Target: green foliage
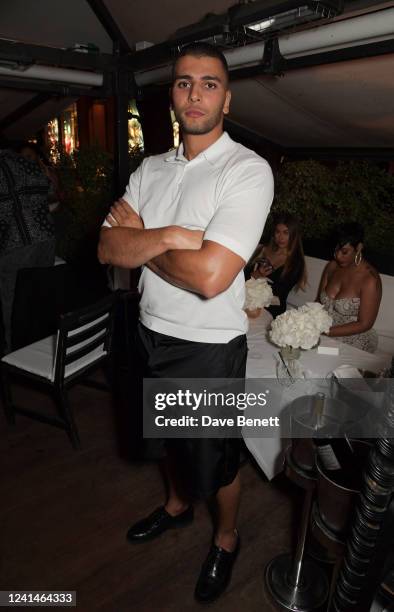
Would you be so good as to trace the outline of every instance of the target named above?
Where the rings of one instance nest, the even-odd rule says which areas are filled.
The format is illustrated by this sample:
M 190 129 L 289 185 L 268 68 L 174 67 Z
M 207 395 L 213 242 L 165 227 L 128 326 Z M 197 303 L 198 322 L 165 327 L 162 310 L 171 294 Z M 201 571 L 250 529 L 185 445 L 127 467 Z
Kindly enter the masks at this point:
M 299 218 L 305 238 L 315 240 L 327 238 L 338 223 L 349 221 L 358 221 L 364 226 L 368 251 L 382 257 L 392 256 L 394 251 L 392 241 L 394 233 L 394 177 L 376 164 L 363 161 L 340 162 L 330 166 L 311 160 L 296 162 L 286 162 L 282 165 L 276 181 L 276 194 L 273 210 L 283 210 L 293 213 Z
M 56 167 L 62 196 L 62 204 L 60 229 L 57 233 L 57 253 L 68 262 L 76 262 L 90 244 L 92 252 L 95 247 L 100 226 L 112 200 L 112 188 L 113 174 L 112 161 L 108 153 L 95 147 L 75 151 L 71 156 L 59 149 Z
M 71 263 L 78 263 L 81 257 L 85 257 L 88 249 L 90 257 L 95 257 L 95 253 L 100 227 L 113 201 L 113 161 L 109 153 L 96 146 L 74 151 L 73 155 L 67 155 L 59 148 L 55 167 L 59 178 L 62 197 L 62 205 L 59 217 L 57 236 L 57 253 L 67 261 Z M 141 162 L 143 155 L 138 149 L 130 152 L 129 161 L 130 171 L 134 171 Z

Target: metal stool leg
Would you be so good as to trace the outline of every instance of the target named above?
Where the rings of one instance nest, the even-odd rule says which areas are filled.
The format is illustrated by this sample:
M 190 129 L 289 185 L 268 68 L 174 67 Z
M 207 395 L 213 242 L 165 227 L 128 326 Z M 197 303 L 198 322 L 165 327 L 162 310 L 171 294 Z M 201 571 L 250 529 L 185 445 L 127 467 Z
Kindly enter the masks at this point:
M 304 500 L 301 526 L 295 556 L 284 554 L 273 559 L 267 566 L 265 576 L 266 584 L 272 598 L 284 609 L 300 612 L 308 612 L 314 610 L 322 605 L 326 599 L 329 589 L 328 580 L 324 572 L 313 562 L 305 558 L 305 546 L 310 518 L 313 495 L 313 489 L 307 489 Z

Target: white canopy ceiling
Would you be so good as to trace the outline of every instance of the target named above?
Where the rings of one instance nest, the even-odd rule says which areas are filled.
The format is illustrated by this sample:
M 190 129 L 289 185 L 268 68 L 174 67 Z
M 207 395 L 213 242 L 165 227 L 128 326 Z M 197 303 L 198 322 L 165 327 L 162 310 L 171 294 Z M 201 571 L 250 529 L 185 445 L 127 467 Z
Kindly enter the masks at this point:
M 263 76 L 232 83 L 233 97 L 231 118 L 236 122 L 247 127 L 264 137 L 285 147 L 394 147 L 394 55 L 381 56 L 313 67 L 287 72 L 283 77 Z
M 232 121 L 283 147 L 394 147 L 394 54 L 377 56 L 293 70 L 280 77 L 263 75 L 232 82 L 233 97 L 231 113 Z M 111 53 L 113 43 L 86 0 L 34 0 L 3 0 L 0 4 L 0 37 L 30 43 L 68 48 L 77 43 L 94 43 L 102 52 Z M 197 3 L 180 0 L 132 0 L 106 0 L 105 4 L 132 48 L 137 41 L 163 42 L 179 28 L 202 19 L 209 12 L 222 13 L 234 4 L 236 0 L 201 0 Z M 70 101 L 64 98 L 54 98 L 13 123 L 5 132 L 9 137 L 26 137 L 33 133 Z M 0 88 L 0 121 L 32 97 L 34 93 Z M 352 10 L 372 10 L 393 5 L 394 2 L 371 2 L 367 0 L 349 1 Z
M 62 47 L 70 47 L 76 43 L 93 43 L 99 47 L 102 52 L 112 53 L 111 40 L 97 19 L 86 0 L 33 0 L 3 0 L 0 4 L 0 36 L 31 43 Z M 200 0 L 196 2 L 181 0 L 106 0 L 105 3 L 118 26 L 131 46 L 140 41 L 161 42 L 165 40 L 179 28 L 201 19 L 209 12 L 221 13 L 226 11 L 231 5 L 235 4 L 236 0 Z

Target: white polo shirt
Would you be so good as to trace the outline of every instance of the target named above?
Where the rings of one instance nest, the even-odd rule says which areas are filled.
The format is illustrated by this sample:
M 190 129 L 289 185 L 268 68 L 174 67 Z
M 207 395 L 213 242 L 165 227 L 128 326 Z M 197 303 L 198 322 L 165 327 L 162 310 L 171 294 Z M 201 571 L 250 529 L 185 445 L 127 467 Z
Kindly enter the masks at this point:
M 190 229 L 205 230 L 204 240 L 214 241 L 226 247 L 241 257 L 247 263 L 258 243 L 273 199 L 273 177 L 269 164 L 254 152 L 231 139 L 226 132 L 216 142 L 189 162 L 184 156 L 182 144 L 172 152 L 146 158 L 141 165 L 132 175 L 123 197 L 140 214 L 146 229 L 175 225 Z M 247 317 L 243 310 L 244 300 L 244 275 L 242 270 L 227 290 L 210 299 L 172 285 L 144 266 L 138 288 L 142 295 L 140 306 L 140 320 L 144 326 L 160 333 L 191 341 L 214 343 L 227 343 L 238 335 L 246 333 L 248 326 Z

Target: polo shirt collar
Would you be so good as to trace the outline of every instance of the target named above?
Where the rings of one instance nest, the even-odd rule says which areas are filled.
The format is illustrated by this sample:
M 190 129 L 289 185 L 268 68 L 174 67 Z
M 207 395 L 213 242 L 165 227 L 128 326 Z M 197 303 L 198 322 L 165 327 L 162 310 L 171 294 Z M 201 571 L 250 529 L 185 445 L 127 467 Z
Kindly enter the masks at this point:
M 216 141 L 192 160 L 189 161 L 184 155 L 184 146 L 182 141 L 177 149 L 172 150 L 169 155 L 165 159 L 164 161 L 190 163 L 190 161 L 194 161 L 203 157 L 212 165 L 216 165 L 221 159 L 223 154 L 229 150 L 233 142 L 227 133 L 228 132 L 223 132 L 219 139 Z

